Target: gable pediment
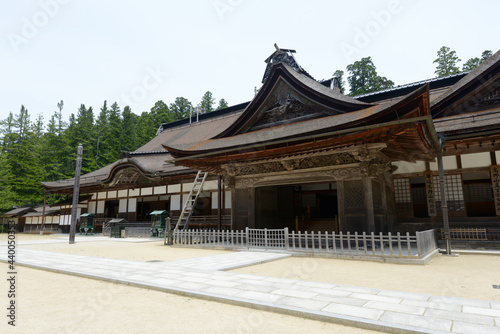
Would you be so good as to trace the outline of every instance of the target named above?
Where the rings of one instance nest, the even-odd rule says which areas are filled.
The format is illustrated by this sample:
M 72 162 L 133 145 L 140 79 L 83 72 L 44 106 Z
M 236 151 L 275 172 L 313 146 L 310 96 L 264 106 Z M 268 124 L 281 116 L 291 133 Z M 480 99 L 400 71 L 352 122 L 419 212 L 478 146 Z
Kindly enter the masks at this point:
M 310 119 L 332 115 L 340 113 L 333 110 L 329 110 L 303 98 L 299 94 L 288 87 L 284 83 L 280 83 L 276 93 L 270 95 L 267 100 L 255 114 L 253 121 L 248 124 L 240 133 L 255 131 L 260 129 L 287 124 Z
M 238 119 L 225 131 L 213 138 L 221 138 L 228 137 L 270 127 L 288 124 L 306 120 L 350 112 L 373 106 L 373 104 L 364 103 L 338 93 L 305 75 L 297 72 L 286 64 L 281 63 L 273 66 L 263 86 Z

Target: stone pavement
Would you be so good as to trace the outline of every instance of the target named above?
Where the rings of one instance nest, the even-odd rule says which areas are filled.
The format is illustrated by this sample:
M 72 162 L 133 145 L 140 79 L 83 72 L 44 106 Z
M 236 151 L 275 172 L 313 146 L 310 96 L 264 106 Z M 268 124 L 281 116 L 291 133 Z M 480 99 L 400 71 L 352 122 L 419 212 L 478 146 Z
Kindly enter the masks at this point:
M 238 252 L 194 259 L 169 262 L 138 262 L 17 248 L 16 263 L 25 266 L 163 291 L 188 296 L 293 315 L 323 321 L 327 321 L 359 327 L 397 333 L 500 333 L 500 303 L 367 288 L 236 273 L 218 270 L 242 266 L 243 261 L 246 265 L 282 258 L 285 254 L 258 252 Z M 6 261 L 7 248 L 3 244 L 0 248 L 0 261 Z

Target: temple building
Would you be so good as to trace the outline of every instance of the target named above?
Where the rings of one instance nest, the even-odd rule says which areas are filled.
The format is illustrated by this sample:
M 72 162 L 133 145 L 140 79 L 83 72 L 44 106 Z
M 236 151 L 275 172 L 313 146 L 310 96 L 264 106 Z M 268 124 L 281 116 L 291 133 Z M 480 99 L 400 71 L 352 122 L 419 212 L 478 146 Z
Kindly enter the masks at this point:
M 294 59 L 293 50 L 277 49 L 266 61 L 263 84 L 251 101 L 199 116 L 198 122 L 183 120 L 162 125 L 156 137 L 135 152 L 124 152 L 121 159 L 110 165 L 81 177 L 79 213 L 94 213 L 98 219 L 124 218 L 131 222 L 147 221 L 152 210 L 168 210 L 174 218 L 180 215 L 198 171 L 209 173 L 193 209 L 190 226 L 241 229 L 246 227 L 345 232 L 377 232 L 414 231 L 440 227 L 443 223 L 438 171 L 438 158 L 442 157 L 448 211 L 452 225 L 500 228 L 500 168 L 497 164 L 500 155 L 500 94 L 500 52 L 496 53 L 473 71 L 396 87 L 391 89 L 352 98 L 341 93 L 336 78 L 320 82 L 311 77 Z M 71 195 L 73 191 L 74 179 L 42 183 L 47 192 Z

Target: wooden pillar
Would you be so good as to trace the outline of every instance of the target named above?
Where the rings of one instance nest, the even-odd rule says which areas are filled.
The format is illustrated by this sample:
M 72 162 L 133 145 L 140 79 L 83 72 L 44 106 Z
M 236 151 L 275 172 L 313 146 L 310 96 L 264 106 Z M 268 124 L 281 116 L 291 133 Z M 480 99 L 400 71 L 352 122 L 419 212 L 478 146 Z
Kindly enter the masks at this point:
M 80 178 L 82 162 L 83 148 L 82 144 L 79 144 L 77 152 L 77 156 L 75 172 L 75 177 L 73 193 L 72 207 L 71 220 L 69 240 L 70 245 L 75 243 L 75 236 L 77 221 L 77 213 L 79 198 L 80 182 Z
M 249 190 L 248 205 L 248 227 L 253 228 L 255 228 L 256 224 L 255 219 L 255 187 L 251 187 L 247 190 Z
M 345 205 L 344 184 L 344 180 L 340 180 L 338 181 L 337 182 L 337 188 L 338 210 L 338 224 L 339 232 L 346 232 L 345 227 Z
M 234 229 L 235 226 L 234 225 L 236 221 L 236 212 L 235 208 L 236 198 L 236 192 L 234 187 L 232 187 L 231 190 L 231 229 Z
M 451 246 L 449 226 L 448 208 L 447 203 L 447 198 L 445 189 L 446 183 L 444 173 L 442 154 L 443 146 L 443 140 L 440 136 L 440 146 L 437 151 L 437 158 L 439 178 L 440 190 L 440 194 L 442 209 L 443 225 L 445 238 L 446 252 L 447 256 L 451 254 Z
M 386 235 L 388 231 L 393 232 L 389 230 L 393 230 L 389 227 L 389 215 L 388 208 L 387 195 L 385 180 L 382 178 L 380 178 L 381 189 L 382 193 L 381 192 L 382 202 L 383 215 L 385 222 L 384 220 L 384 225 L 381 232 L 385 233 Z
M 218 230 L 222 230 L 222 202 L 222 196 L 221 189 L 222 183 L 221 179 L 222 179 L 220 175 L 218 177 L 218 190 L 217 194 L 218 204 Z
M 374 210 L 373 201 L 373 195 L 372 182 L 370 178 L 368 177 L 364 177 L 363 180 L 364 187 L 365 193 L 364 200 L 365 198 L 366 218 L 366 232 L 368 233 L 375 232 Z
M 46 204 L 46 192 L 44 192 L 44 199 L 43 208 L 42 219 L 41 223 L 40 234 L 43 235 L 43 231 L 45 220 Z

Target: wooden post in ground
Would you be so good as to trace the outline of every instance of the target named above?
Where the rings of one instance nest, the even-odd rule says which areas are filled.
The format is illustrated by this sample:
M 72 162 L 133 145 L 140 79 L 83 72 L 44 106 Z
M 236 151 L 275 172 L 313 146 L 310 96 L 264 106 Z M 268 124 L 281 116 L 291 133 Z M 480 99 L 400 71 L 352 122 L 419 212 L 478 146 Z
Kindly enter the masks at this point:
M 79 144 L 77 154 L 76 166 L 75 171 L 75 178 L 73 195 L 72 206 L 71 222 L 70 229 L 69 243 L 74 245 L 75 241 L 75 237 L 77 218 L 77 214 L 79 194 L 80 182 L 80 177 L 82 162 L 83 148 L 82 144 Z
M 40 231 L 40 235 L 43 235 L 43 231 L 45 219 L 46 202 L 46 194 L 48 193 L 44 192 L 44 199 L 43 208 L 42 219 Z
M 449 224 L 448 209 L 447 202 L 447 198 L 445 188 L 445 179 L 444 172 L 442 155 L 443 151 L 444 141 L 442 137 L 440 137 L 440 146 L 437 151 L 437 158 L 439 178 L 440 190 L 440 195 L 442 210 L 443 223 L 445 242 L 446 250 L 446 254 L 449 255 L 451 254 L 451 246 Z
M 222 185 L 222 178 L 219 174 L 218 179 L 218 191 L 217 195 L 218 201 L 218 229 L 219 231 L 222 230 L 222 189 L 221 191 Z

